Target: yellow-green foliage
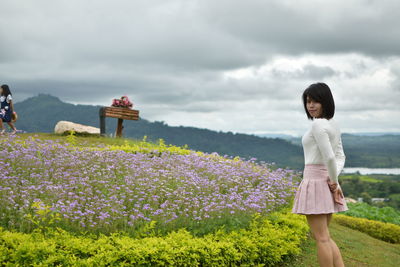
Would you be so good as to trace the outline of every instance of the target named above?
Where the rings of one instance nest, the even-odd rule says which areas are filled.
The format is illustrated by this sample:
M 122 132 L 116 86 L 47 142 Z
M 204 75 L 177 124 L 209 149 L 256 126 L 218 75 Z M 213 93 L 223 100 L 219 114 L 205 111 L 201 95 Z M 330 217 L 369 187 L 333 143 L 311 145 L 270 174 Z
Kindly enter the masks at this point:
M 146 153 L 158 155 L 165 152 L 175 154 L 179 154 L 186 155 L 191 153 L 195 153 L 204 154 L 201 152 L 196 152 L 189 150 L 187 145 L 181 147 L 170 145 L 165 144 L 164 139 L 159 139 L 157 144 L 148 142 L 147 140 L 147 136 L 144 136 L 143 140 L 139 142 L 130 142 L 127 140 L 125 140 L 123 145 L 108 145 L 104 147 L 93 147 L 90 149 L 99 150 L 120 150 L 131 153 Z
M 197 238 L 185 229 L 172 232 L 163 237 L 151 236 L 136 239 L 121 233 L 117 233 L 107 236 L 101 234 L 98 238 L 92 235 L 82 236 L 76 236 L 58 228 L 50 228 L 46 235 L 38 231 L 28 234 L 6 231 L 0 227 L 0 265 L 18 265 L 22 266 L 43 264 L 41 266 L 54 265 L 93 266 L 194 266 L 275 266 L 289 255 L 297 255 L 300 251 L 300 245 L 306 237 L 309 229 L 304 216 L 287 213 L 273 213 L 267 218 L 256 215 L 253 219 L 250 228 L 230 232 L 220 229 L 214 233 Z
M 70 131 L 67 137 L 67 142 L 73 145 L 76 145 L 77 143 L 75 132 L 76 131 L 71 130 L 73 131 Z
M 384 241 L 392 243 L 400 244 L 400 226 L 394 224 L 388 223 L 362 218 L 357 218 L 344 215 L 340 214 L 336 214 L 332 217 L 336 222 L 340 224 L 359 231 L 366 233 L 371 236 Z
M 26 218 L 36 226 L 39 230 L 43 232 L 43 233 L 47 231 L 47 227 L 49 226 L 53 226 L 57 221 L 61 220 L 61 218 L 60 213 L 51 210 L 51 206 L 46 205 L 41 202 L 42 201 L 37 201 L 32 204 L 32 208 L 34 209 L 34 215 L 30 214 L 25 214 L 24 218 Z

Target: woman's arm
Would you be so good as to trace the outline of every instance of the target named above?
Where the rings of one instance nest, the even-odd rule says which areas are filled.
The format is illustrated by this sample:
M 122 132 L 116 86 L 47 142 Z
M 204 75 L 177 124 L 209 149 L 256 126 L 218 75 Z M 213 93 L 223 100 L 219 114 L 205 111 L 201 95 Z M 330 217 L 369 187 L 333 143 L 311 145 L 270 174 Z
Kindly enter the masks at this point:
M 312 125 L 312 133 L 315 139 L 324 161 L 326 164 L 328 171 L 330 181 L 334 183 L 338 183 L 338 176 L 337 161 L 330 142 L 327 130 L 326 123 L 323 119 L 315 119 Z
M 10 102 L 11 111 L 14 112 L 14 107 L 13 102 L 11 99 Z
M 339 141 L 335 155 L 336 156 L 337 166 L 337 170 L 338 176 L 342 171 L 344 167 L 345 163 L 345 161 L 346 157 L 343 150 L 342 141 L 340 137 Z
M 12 113 L 14 111 L 14 107 L 11 94 L 8 94 L 6 98 L 7 103 L 9 103 L 11 108 Z

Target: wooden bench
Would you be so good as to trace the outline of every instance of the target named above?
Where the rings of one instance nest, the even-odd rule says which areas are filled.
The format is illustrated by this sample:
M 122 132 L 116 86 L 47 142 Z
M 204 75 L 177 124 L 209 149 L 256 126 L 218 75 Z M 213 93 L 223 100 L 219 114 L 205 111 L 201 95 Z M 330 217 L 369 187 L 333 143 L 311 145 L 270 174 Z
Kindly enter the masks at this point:
M 137 110 L 127 108 L 119 107 L 101 107 L 99 111 L 100 121 L 100 134 L 104 136 L 106 133 L 106 127 L 105 118 L 108 117 L 117 118 L 118 122 L 116 132 L 116 136 L 118 137 L 122 137 L 123 122 L 124 118 L 126 120 L 139 120 L 139 111 Z

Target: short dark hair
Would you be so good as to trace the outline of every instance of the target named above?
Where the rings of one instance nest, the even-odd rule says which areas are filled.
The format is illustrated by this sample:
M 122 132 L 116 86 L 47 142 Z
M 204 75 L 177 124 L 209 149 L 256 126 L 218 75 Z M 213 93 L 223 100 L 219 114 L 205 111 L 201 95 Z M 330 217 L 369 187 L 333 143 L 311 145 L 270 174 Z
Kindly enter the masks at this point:
M 320 82 L 312 84 L 307 88 L 305 89 L 302 96 L 304 107 L 305 110 L 308 118 L 309 119 L 313 120 L 313 118 L 309 113 L 306 106 L 307 102 L 307 96 L 322 105 L 322 117 L 328 119 L 329 119 L 333 118 L 335 111 L 335 105 L 334 101 L 333 96 L 329 87 L 327 84 Z
M 1 88 L 3 89 L 2 95 L 6 96 L 10 94 L 11 95 L 12 95 L 8 85 L 7 84 L 3 84 L 2 86 L 1 84 Z

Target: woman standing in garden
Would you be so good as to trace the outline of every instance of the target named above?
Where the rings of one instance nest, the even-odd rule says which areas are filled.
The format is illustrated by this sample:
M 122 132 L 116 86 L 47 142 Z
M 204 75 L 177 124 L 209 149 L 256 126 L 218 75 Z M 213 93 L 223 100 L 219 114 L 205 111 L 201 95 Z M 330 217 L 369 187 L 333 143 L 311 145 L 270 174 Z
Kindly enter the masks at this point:
M 8 125 L 12 128 L 13 132 L 12 131 L 13 134 L 17 132 L 17 130 L 12 121 L 12 116 L 14 112 L 15 115 L 14 106 L 12 100 L 12 95 L 8 85 L 5 84 L 0 86 L 0 101 L 1 105 L 0 110 L 0 134 L 4 134 L 5 130 L 4 127 L 3 122 L 7 122 Z
M 345 157 L 341 140 L 341 133 L 338 124 L 333 118 L 335 111 L 335 106 L 333 97 L 330 88 L 324 83 L 316 83 L 310 85 L 303 93 L 302 98 L 304 106 L 308 119 L 312 120 L 311 126 L 307 132 L 302 136 L 302 143 L 304 152 L 305 164 L 303 174 L 303 178 L 296 192 L 292 212 L 294 213 L 306 215 L 307 221 L 310 227 L 313 237 L 316 241 L 318 259 L 320 266 L 329 267 L 334 267 L 344 266 L 343 260 L 340 251 L 335 242 L 331 239 L 328 226 L 333 213 L 349 210 L 348 209 L 344 196 L 338 181 L 338 176 L 344 167 Z

